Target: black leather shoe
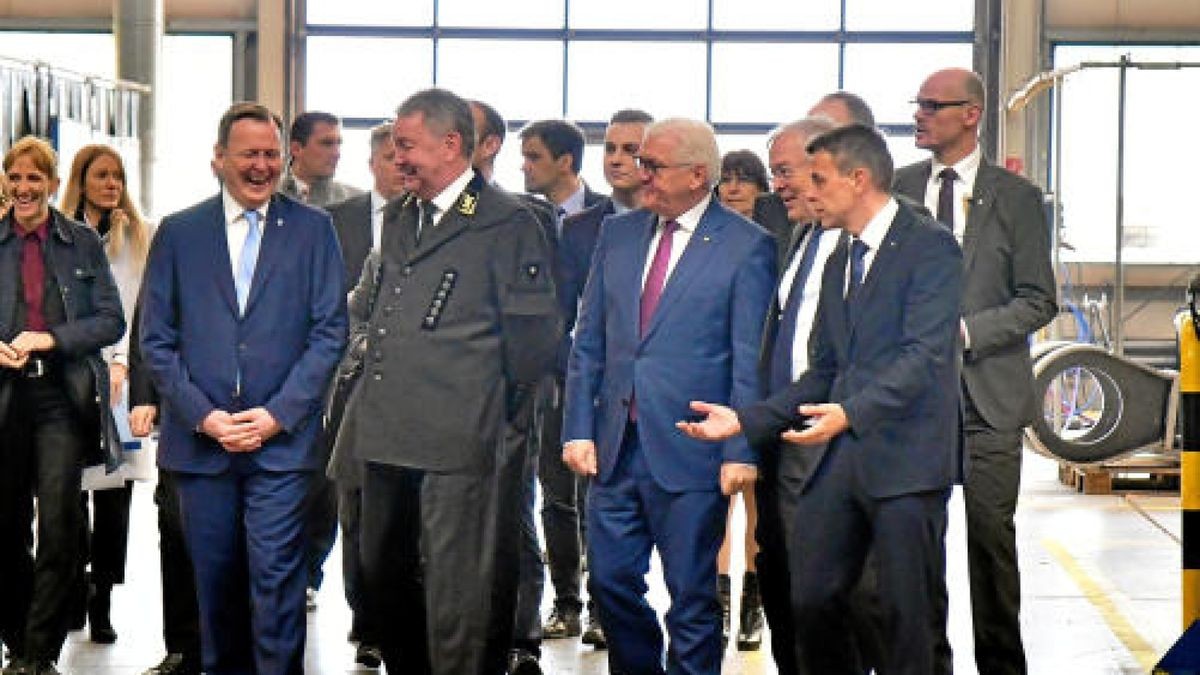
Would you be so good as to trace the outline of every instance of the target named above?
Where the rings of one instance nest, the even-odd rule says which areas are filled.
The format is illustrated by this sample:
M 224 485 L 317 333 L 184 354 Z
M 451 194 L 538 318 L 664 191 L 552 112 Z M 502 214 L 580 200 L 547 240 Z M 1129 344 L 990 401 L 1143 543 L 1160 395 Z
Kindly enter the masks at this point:
M 581 636 L 582 628 L 579 613 L 555 607 L 543 627 L 543 639 L 559 639 Z
M 358 664 L 370 668 L 378 668 L 382 663 L 382 657 L 380 648 L 372 645 L 364 644 L 359 644 L 356 650 L 355 661 Z
M 194 663 L 189 663 L 182 653 L 170 653 L 160 663 L 144 672 L 143 675 L 200 675 L 200 668 Z
M 761 596 L 757 576 L 755 572 L 746 572 L 744 577 L 739 622 L 739 629 L 737 639 L 737 647 L 739 651 L 754 651 L 759 649 L 761 645 L 764 621 Z
M 90 589 L 87 612 L 91 641 L 100 644 L 114 644 L 117 639 L 117 634 L 111 623 L 110 616 L 112 586 L 108 584 L 95 584 Z
M 722 616 L 722 640 L 723 649 L 728 643 L 730 634 L 731 616 L 731 578 L 726 574 L 718 574 L 718 600 L 720 605 Z
M 514 649 L 510 654 L 508 670 L 508 675 L 542 675 L 543 672 L 537 657 L 532 653 L 524 649 Z
M 595 649 L 602 650 L 607 648 L 607 642 L 606 637 L 602 628 L 594 613 L 588 615 L 586 629 L 582 634 L 582 643 L 590 645 Z

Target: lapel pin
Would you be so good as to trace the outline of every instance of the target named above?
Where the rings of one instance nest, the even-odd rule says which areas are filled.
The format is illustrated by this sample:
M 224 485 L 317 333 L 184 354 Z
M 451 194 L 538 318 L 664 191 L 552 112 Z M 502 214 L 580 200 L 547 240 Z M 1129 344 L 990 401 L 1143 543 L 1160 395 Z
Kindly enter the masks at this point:
M 704 242 L 710 242 L 711 240 L 710 236 L 703 236 L 703 238 L 702 238 Z
M 276 223 L 277 227 L 282 227 L 283 225 L 283 219 L 281 218 L 277 218 Z

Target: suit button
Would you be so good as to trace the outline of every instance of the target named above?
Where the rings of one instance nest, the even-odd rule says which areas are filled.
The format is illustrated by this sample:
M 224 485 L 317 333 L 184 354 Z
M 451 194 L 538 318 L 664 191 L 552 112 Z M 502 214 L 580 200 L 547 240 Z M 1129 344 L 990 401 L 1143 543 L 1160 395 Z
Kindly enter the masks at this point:
M 410 266 L 405 266 L 402 271 L 403 275 L 406 276 L 410 276 L 412 273 L 412 267 Z
M 386 306 L 388 307 L 384 307 L 383 311 L 385 316 L 389 316 L 394 312 L 394 308 L 390 306 Z
M 402 287 L 397 286 L 393 289 L 393 293 L 396 295 L 400 295 L 402 292 Z
M 379 328 L 377 331 L 377 335 L 382 336 L 386 336 L 387 332 L 386 328 Z
M 243 351 L 244 352 L 247 348 L 246 344 L 243 343 L 238 345 L 238 347 L 239 351 Z
M 627 398 L 622 398 L 620 401 L 623 406 L 629 406 L 631 401 Z
M 378 372 L 374 373 L 373 378 L 376 381 L 381 381 L 383 378 L 383 374 Z

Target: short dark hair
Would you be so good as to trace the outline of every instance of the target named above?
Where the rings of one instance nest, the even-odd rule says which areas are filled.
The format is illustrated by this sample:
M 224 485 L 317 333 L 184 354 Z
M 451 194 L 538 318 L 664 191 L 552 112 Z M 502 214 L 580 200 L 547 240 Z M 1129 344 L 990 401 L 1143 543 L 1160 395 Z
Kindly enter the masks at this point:
M 506 136 L 507 127 L 506 122 L 494 107 L 484 101 L 472 99 L 469 103 L 479 108 L 482 113 L 485 125 L 483 129 L 477 130 L 480 141 L 492 135 L 497 136 L 502 145 Z
M 274 123 L 282 136 L 283 124 L 281 118 L 265 106 L 255 102 L 243 101 L 233 103 L 222 116 L 219 122 L 218 129 L 217 145 L 223 148 L 227 147 L 231 129 L 235 122 L 245 119 Z
M 648 113 L 639 109 L 623 109 L 615 112 L 609 120 L 609 124 L 639 124 L 648 125 L 654 121 L 653 117 Z
M 894 168 L 893 161 L 883 136 L 873 127 L 856 123 L 821 134 L 810 141 L 806 148 L 810 155 L 823 151 L 830 154 L 840 173 L 844 175 L 857 168 L 866 168 L 871 174 L 874 187 L 885 192 L 890 191 Z
M 572 172 L 578 174 L 581 170 L 585 139 L 582 131 L 575 123 L 562 119 L 546 119 L 532 122 L 525 126 L 519 133 L 520 139 L 525 140 L 531 137 L 537 137 L 545 144 L 553 158 L 557 159 L 566 154 L 570 154 L 572 158 Z
M 318 111 L 309 111 L 299 114 L 293 121 L 289 133 L 289 140 L 297 142 L 302 146 L 306 145 L 308 140 L 319 123 L 336 126 L 340 126 L 340 119 L 331 113 Z
M 871 127 L 877 126 L 871 108 L 861 96 L 845 90 L 839 90 L 826 95 L 821 100 L 826 101 L 839 101 L 845 106 L 853 123 Z
M 726 175 L 733 175 L 744 181 L 752 182 L 762 192 L 769 192 L 769 183 L 765 166 L 759 157 L 752 151 L 743 149 L 731 151 L 725 154 L 722 160 L 720 172 L 723 179 Z
M 427 129 L 435 129 L 441 133 L 456 133 L 461 137 L 462 156 L 469 160 L 474 152 L 475 144 L 475 135 L 474 122 L 470 107 L 466 100 L 446 89 L 438 88 L 430 88 L 413 93 L 397 109 L 396 114 L 397 118 L 406 117 L 419 113 L 423 116 L 423 123 Z

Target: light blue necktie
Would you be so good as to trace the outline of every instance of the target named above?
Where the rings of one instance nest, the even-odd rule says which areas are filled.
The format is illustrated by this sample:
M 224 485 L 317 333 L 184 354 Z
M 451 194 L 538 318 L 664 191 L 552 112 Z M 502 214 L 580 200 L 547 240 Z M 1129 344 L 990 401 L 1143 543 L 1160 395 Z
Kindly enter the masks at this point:
M 253 278 L 261 240 L 261 233 L 258 225 L 259 213 L 255 210 L 247 210 L 243 215 L 249 226 L 239 258 L 235 280 L 235 284 L 239 313 L 244 314 Z

